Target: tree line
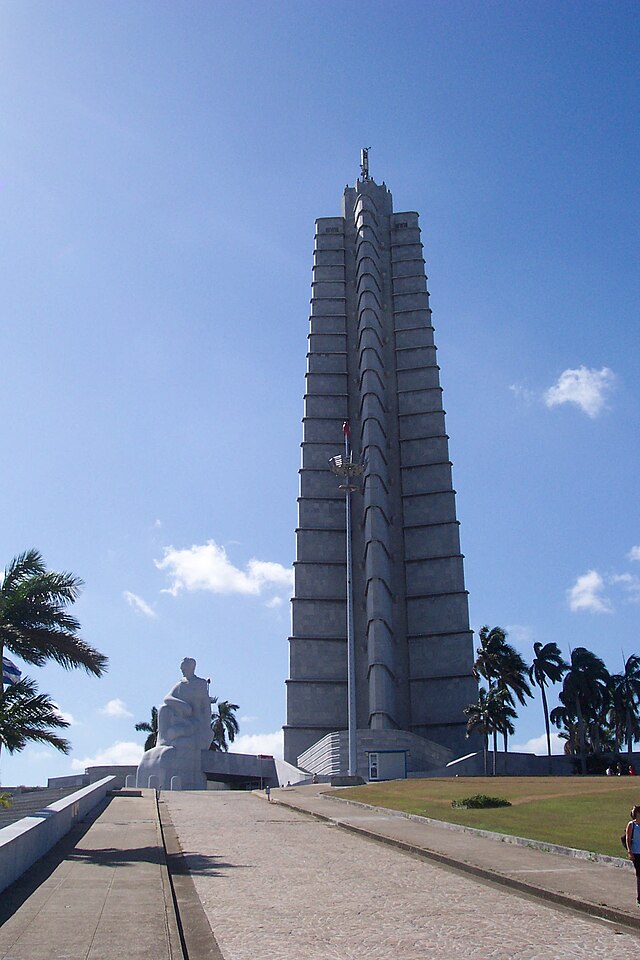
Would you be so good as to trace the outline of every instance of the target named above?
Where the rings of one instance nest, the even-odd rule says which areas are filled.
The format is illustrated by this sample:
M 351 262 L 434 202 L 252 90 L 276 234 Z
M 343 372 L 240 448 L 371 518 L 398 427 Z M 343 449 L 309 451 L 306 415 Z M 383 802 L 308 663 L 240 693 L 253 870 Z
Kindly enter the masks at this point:
M 463 709 L 467 719 L 467 737 L 477 732 L 483 739 L 485 775 L 490 741 L 493 747 L 493 774 L 496 770 L 498 736 L 502 737 L 506 756 L 509 737 L 515 733 L 513 722 L 517 718 L 516 703 L 523 705 L 533 696 L 532 685 L 540 688 L 548 754 L 551 758 L 550 724 L 559 730 L 559 737 L 565 741 L 565 754 L 578 758 L 581 773 L 586 774 L 588 756 L 606 753 L 620 754 L 625 746 L 630 760 L 634 743 L 640 739 L 640 657 L 634 654 L 625 661 L 621 673 L 610 673 L 602 659 L 584 647 L 571 649 L 569 662 L 565 661 L 556 643 L 533 643 L 533 659 L 530 664 L 508 641 L 504 628 L 483 626 L 479 632 L 479 645 L 473 669 L 474 678 L 487 684 L 479 687 L 478 700 Z M 563 683 L 558 695 L 560 705 L 549 712 L 547 696 L 548 686 Z

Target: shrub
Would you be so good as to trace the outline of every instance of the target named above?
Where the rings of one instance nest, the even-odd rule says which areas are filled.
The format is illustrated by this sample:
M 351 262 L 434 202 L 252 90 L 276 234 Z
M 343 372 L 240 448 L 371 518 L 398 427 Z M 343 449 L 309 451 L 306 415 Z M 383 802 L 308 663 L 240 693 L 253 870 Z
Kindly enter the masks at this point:
M 498 797 L 492 797 L 482 794 L 479 794 L 457 800 L 453 800 L 451 804 L 453 808 L 470 809 L 505 807 L 513 805 L 508 800 Z

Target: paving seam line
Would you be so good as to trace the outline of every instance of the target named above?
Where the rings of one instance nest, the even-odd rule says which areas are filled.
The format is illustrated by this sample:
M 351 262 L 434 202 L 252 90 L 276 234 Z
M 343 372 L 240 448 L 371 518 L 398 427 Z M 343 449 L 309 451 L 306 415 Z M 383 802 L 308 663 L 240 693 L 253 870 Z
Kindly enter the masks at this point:
M 160 863 L 161 878 L 165 908 L 165 919 L 166 925 L 165 929 L 171 960 L 189 960 L 188 954 L 185 948 L 182 932 L 179 913 L 177 906 L 171 875 L 169 868 L 166 843 L 159 805 L 158 791 L 154 789 L 154 808 L 157 834 L 159 839 Z
M 155 794 L 161 832 L 163 840 L 168 877 L 180 941 L 184 960 L 225 960 L 216 939 L 197 891 L 166 803 L 160 801 L 159 792 Z
M 347 831 L 387 845 L 392 846 L 426 859 L 432 860 L 480 879 L 505 886 L 541 900 L 548 901 L 586 915 L 591 919 L 602 919 L 622 925 L 635 933 L 640 930 L 640 917 L 635 917 L 605 906 L 588 904 L 569 896 L 546 890 L 532 884 L 470 864 L 411 843 L 377 833 L 368 829 L 341 821 L 327 815 L 296 806 L 292 802 L 276 799 L 276 803 L 288 806 L 313 817 L 333 824 Z
M 388 815 L 434 826 L 456 832 L 460 832 L 517 846 L 522 846 L 548 853 L 556 854 L 595 863 L 600 863 L 620 869 L 633 870 L 633 866 L 628 859 L 599 854 L 593 852 L 514 835 L 500 833 L 409 813 L 389 808 L 385 808 L 328 793 L 321 793 L 322 798 Z

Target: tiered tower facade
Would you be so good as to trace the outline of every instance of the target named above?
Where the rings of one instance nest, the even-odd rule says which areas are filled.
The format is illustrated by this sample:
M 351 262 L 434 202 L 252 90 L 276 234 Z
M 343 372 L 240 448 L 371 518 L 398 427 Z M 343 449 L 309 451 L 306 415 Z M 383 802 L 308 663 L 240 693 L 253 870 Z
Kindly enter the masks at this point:
M 354 457 L 366 463 L 361 493 L 352 494 L 352 540 L 357 730 L 407 731 L 459 754 L 465 752 L 463 707 L 477 698 L 477 686 L 472 676 L 473 649 L 436 351 L 417 213 L 393 213 L 391 195 L 384 184 L 377 185 L 366 174 L 343 194 L 343 216 L 317 220 L 304 414 L 297 541 L 284 758 L 291 762 L 321 738 L 347 727 L 346 560 L 344 495 L 329 467 L 329 458 L 343 451 L 343 422 L 349 420 Z

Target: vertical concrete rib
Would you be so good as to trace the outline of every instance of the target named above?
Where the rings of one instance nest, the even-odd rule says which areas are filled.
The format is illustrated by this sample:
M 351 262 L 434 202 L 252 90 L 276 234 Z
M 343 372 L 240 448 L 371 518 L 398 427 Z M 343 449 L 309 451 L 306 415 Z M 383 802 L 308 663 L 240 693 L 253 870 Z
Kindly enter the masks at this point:
M 390 446 L 389 393 L 393 388 L 386 373 L 388 344 L 383 322 L 391 294 L 388 288 L 390 270 L 388 236 L 391 205 L 389 193 L 383 188 L 366 183 L 356 195 L 353 212 L 355 231 L 355 270 L 358 368 L 357 375 L 357 424 L 359 428 L 361 449 L 367 465 L 363 494 L 364 540 L 364 590 L 366 601 L 367 676 L 368 694 L 368 726 L 373 729 L 386 729 L 395 727 L 396 679 L 394 661 L 394 616 L 390 522 L 392 513 L 389 494 L 390 480 L 388 452 Z

